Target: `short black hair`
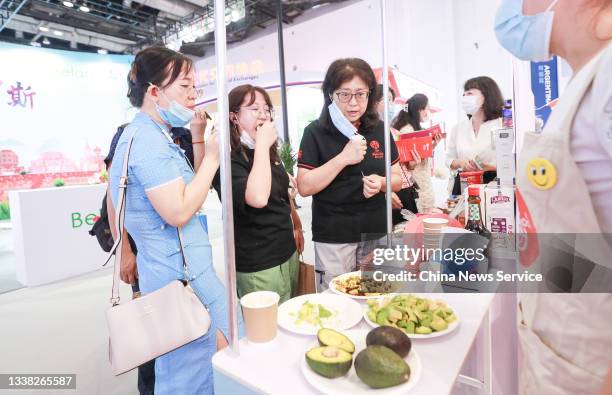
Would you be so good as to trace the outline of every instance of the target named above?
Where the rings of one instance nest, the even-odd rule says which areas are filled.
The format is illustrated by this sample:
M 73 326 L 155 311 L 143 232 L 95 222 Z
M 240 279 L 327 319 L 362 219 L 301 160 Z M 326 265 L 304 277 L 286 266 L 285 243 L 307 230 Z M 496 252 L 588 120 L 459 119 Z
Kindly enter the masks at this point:
M 504 104 L 503 96 L 499 87 L 493 79 L 487 76 L 479 76 L 466 81 L 464 85 L 464 92 L 473 89 L 477 89 L 483 94 L 484 98 L 483 109 L 485 116 L 485 122 L 499 118 L 502 116 L 502 111 Z
M 322 87 L 322 91 L 324 96 L 324 104 L 319 119 L 320 125 L 325 128 L 331 128 L 331 120 L 328 108 L 332 101 L 332 94 L 343 83 L 351 80 L 356 76 L 362 79 L 368 87 L 370 98 L 369 96 L 367 107 L 365 112 L 360 119 L 362 128 L 369 129 L 373 129 L 380 121 L 379 116 L 376 110 L 376 101 L 371 97 L 375 93 L 377 82 L 373 71 L 368 63 L 361 59 L 357 58 L 345 58 L 336 60 L 328 67 Z
M 193 66 L 193 61 L 186 56 L 180 53 L 162 46 L 151 46 L 139 52 L 132 63 L 130 71 L 127 78 L 128 86 L 128 91 L 127 96 L 133 106 L 138 108 L 142 106 L 145 94 L 150 84 L 156 85 L 163 88 L 173 83 L 178 77 L 185 67 L 189 72 Z M 166 79 L 169 79 L 165 85 L 162 85 Z

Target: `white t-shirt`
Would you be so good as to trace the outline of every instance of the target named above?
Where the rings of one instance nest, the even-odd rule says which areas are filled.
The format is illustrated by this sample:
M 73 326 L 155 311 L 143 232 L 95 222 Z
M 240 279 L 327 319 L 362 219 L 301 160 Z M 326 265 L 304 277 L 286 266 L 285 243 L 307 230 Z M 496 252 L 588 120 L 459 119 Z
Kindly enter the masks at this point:
M 475 135 L 471 120 L 467 119 L 457 124 L 447 140 L 447 147 L 446 164 L 449 168 L 453 160 L 458 159 L 469 159 L 474 160 L 477 155 L 487 164 L 496 165 L 496 159 L 495 152 L 492 145 L 492 130 L 502 129 L 502 119 L 498 118 L 483 123 L 480 127 L 478 135 Z
M 590 194 L 593 206 L 603 233 L 612 233 L 612 45 L 608 45 L 600 61 L 599 71 L 581 103 L 572 124 L 570 147 L 572 154 L 585 181 Z

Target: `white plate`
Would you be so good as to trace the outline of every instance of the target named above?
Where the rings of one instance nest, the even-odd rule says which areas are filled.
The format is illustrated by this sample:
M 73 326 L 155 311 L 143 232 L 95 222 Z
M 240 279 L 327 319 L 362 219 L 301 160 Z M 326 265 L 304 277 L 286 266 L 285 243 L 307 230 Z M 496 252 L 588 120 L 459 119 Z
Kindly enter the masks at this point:
M 339 330 L 343 330 L 351 328 L 360 322 L 363 314 L 361 306 L 355 301 L 333 294 L 309 294 L 296 297 L 289 300 L 280 305 L 278 309 L 278 324 L 284 329 L 294 333 L 306 335 L 316 335 L 318 331 L 321 327 L 305 322 L 298 324 L 296 322 L 299 312 L 303 304 L 307 301 L 313 303 L 320 304 L 332 312 L 333 316 L 322 320 L 323 327 Z
M 449 324 L 446 330 L 437 332 L 433 332 L 430 334 L 406 334 L 409 338 L 414 339 L 427 339 L 434 338 L 446 335 L 454 331 L 459 325 L 460 318 L 458 317 L 453 323 Z M 367 324 L 375 328 L 380 326 L 380 325 L 370 320 L 367 314 L 369 310 L 369 306 L 365 306 L 363 312 L 363 316 Z M 383 299 L 389 297 L 393 297 L 397 295 L 403 295 L 401 294 L 396 294 L 388 296 L 378 298 Z M 419 297 L 424 297 L 412 292 L 411 296 L 412 295 Z M 432 298 L 426 297 L 430 300 Z M 453 312 L 455 309 L 453 308 Z
M 349 277 L 356 276 L 361 276 L 361 271 L 355 271 L 340 275 L 331 280 L 329 287 L 330 290 L 335 293 L 341 295 L 354 299 L 361 300 L 372 299 L 379 298 L 386 295 L 391 294 L 391 292 L 386 294 L 382 294 L 370 296 L 363 296 L 351 295 L 340 290 L 336 288 L 336 282 L 337 280 L 341 281 Z
M 366 337 L 369 330 L 352 330 L 341 332 L 352 340 L 356 348 L 353 359 L 353 365 L 346 375 L 335 379 L 329 379 L 319 375 L 310 369 L 305 358 L 302 358 L 301 367 L 302 372 L 306 380 L 317 390 L 327 395 L 364 395 L 368 394 L 387 395 L 405 394 L 416 385 L 420 378 L 423 370 L 420 357 L 413 348 L 405 359 L 409 366 L 411 371 L 409 380 L 400 385 L 383 389 L 372 389 L 360 380 L 356 373 L 354 366 L 354 359 L 360 351 L 366 348 Z M 319 346 L 317 342 L 303 352 L 305 353 L 310 349 Z

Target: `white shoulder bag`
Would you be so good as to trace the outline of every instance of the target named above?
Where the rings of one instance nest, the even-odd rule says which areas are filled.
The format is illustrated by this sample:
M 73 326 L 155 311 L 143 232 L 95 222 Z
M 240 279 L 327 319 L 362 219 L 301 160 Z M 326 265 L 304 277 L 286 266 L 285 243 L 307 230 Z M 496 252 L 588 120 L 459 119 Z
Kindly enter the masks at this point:
M 115 218 L 116 220 L 117 240 L 111 251 L 108 260 L 115 253 L 111 306 L 106 313 L 109 335 L 109 357 L 113 372 L 117 375 L 127 372 L 147 362 L 201 337 L 209 330 L 211 320 L 207 310 L 186 281 L 176 279 L 162 288 L 126 303 L 119 304 L 120 267 L 122 238 L 124 227 L 126 196 L 128 181 L 128 162 L 133 136 L 129 140 L 123 163 L 118 202 Z M 187 259 L 183 249 L 182 232 L 180 226 L 177 230 L 185 275 L 189 279 Z

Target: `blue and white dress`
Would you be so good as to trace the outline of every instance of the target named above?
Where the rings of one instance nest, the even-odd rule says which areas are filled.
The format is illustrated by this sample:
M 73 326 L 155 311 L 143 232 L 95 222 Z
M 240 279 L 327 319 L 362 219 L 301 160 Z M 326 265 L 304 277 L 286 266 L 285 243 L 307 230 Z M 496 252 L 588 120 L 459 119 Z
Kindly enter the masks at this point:
M 174 280 L 185 278 L 177 229 L 166 223 L 156 211 L 147 197 L 146 192 L 181 178 L 187 184 L 195 177 L 180 147 L 173 142 L 166 127 L 158 124 L 143 112 L 139 112 L 127 127 L 119 140 L 109 174 L 111 195 L 115 208 L 118 200 L 118 186 L 123 160 L 129 139 L 134 136 L 128 164 L 128 185 L 126 199 L 125 227 L 134 240 L 138 248 L 137 260 L 140 288 L 144 295 L 163 287 Z M 212 356 L 216 351 L 216 330 L 220 329 L 227 338 L 229 329 L 228 317 L 227 294 L 212 265 L 212 251 L 207 231 L 195 215 L 183 228 L 184 249 L 189 265 L 189 275 L 196 278 L 190 282 L 196 294 L 209 310 L 212 322 L 207 334 L 194 341 L 156 359 L 155 366 L 155 394 L 213 394 Z M 242 316 L 238 316 L 239 332 L 243 332 Z

